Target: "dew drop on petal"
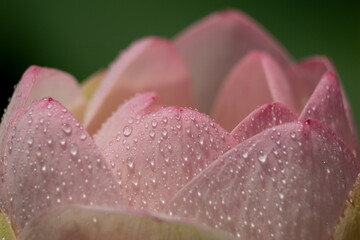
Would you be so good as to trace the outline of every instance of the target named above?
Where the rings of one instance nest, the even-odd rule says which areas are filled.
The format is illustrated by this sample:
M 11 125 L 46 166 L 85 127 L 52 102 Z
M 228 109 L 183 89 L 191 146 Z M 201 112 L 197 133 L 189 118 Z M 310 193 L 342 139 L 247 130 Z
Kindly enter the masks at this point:
M 129 137 L 131 135 L 132 131 L 132 127 L 127 125 L 123 128 L 123 133 L 125 137 Z
M 63 131 L 66 135 L 70 135 L 72 131 L 72 129 L 70 125 L 66 123 L 64 123 L 61 127 Z
M 76 144 L 72 144 L 70 148 L 70 153 L 72 156 L 76 156 L 78 153 L 78 146 Z

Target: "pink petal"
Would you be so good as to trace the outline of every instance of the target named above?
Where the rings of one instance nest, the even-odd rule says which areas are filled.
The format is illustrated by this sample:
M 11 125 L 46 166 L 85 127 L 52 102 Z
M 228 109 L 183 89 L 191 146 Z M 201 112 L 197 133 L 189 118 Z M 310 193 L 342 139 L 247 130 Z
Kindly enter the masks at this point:
M 241 143 L 216 161 L 178 193 L 168 206 L 169 212 L 174 215 L 193 220 L 211 227 L 228 232 L 239 238 L 256 240 L 265 239 L 293 239 L 326 240 L 330 238 L 333 229 L 342 211 L 350 190 L 360 169 L 360 164 L 343 143 L 326 126 L 319 122 L 310 120 L 305 122 L 295 122 L 281 125 L 257 135 Z
M 353 128 L 352 123 L 348 118 L 347 111 L 344 106 L 342 91 L 339 81 L 334 73 L 329 72 L 324 75 L 304 108 L 299 118 L 304 120 L 309 119 L 316 119 L 321 121 L 325 123 L 335 131 L 347 144 L 355 153 L 357 147 L 356 134 Z
M 208 229 L 189 222 L 180 221 L 170 217 L 157 215 L 152 213 L 136 211 L 94 207 L 74 206 L 64 206 L 52 210 L 31 222 L 19 236 L 19 240 L 48 240 L 50 235 L 52 240 L 66 240 L 70 239 L 83 240 L 97 240 L 101 239 L 112 240 L 169 240 L 173 239 L 180 240 L 228 240 L 232 239 L 229 235 L 220 231 L 213 229 Z
M 157 97 L 156 93 L 151 92 L 147 93 L 139 94 L 127 101 L 119 107 L 112 117 L 109 118 L 103 125 L 94 137 L 95 142 L 100 149 L 104 149 L 108 148 L 109 141 L 111 141 L 111 137 L 124 126 L 128 124 L 129 121 L 132 122 L 140 116 L 145 114 L 150 111 L 151 108 Z
M 293 109 L 292 93 L 288 81 L 280 68 L 272 58 L 264 53 L 252 51 L 234 67 L 224 84 L 215 102 L 213 113 L 215 119 L 227 130 L 231 130 L 245 117 L 254 109 L 260 105 L 277 101 L 281 102 Z
M 255 50 L 262 50 L 274 57 L 281 66 L 287 65 L 290 61 L 288 55 L 278 43 L 261 27 L 252 19 L 243 13 L 233 10 L 226 10 L 226 11 L 214 13 L 191 26 L 175 39 L 175 45 L 185 60 L 190 71 L 194 86 L 196 99 L 200 111 L 210 113 L 212 103 L 219 87 L 220 87 L 223 80 L 236 63 L 250 51 Z
M 289 122 L 295 121 L 297 120 L 297 116 L 285 106 L 280 103 L 274 103 L 272 104 L 266 104 L 258 108 L 251 113 L 242 121 L 237 125 L 231 133 L 234 137 L 236 139 L 241 142 L 269 128 Z
M 44 68 L 46 67 L 30 66 L 23 75 L 14 93 L 1 123 L 1 134 L 5 133 L 5 129 L 10 129 L 12 123 L 22 111 L 22 110 L 30 105 L 34 101 L 46 97 L 51 97 L 60 101 L 68 108 L 69 108 L 85 100 L 82 95 L 81 90 L 75 78 L 69 74 L 56 69 Z M 2 134 L 0 139 L 4 139 Z
M 123 115 L 124 109 L 138 104 L 140 98 L 149 97 L 145 102 L 151 102 L 153 98 L 151 95 L 141 95 L 131 100 L 118 110 L 104 125 L 99 133 L 105 137 L 96 139 L 105 155 L 107 160 L 112 167 L 113 172 L 121 185 L 124 198 L 128 200 L 128 205 L 137 208 L 143 208 L 157 211 L 162 208 L 171 197 L 182 187 L 205 168 L 220 155 L 238 143 L 233 137 L 205 115 L 192 110 L 175 107 L 161 107 L 152 111 L 146 110 L 136 114 Z M 112 133 L 105 135 L 102 131 Z
M 108 205 L 116 205 L 120 200 L 120 193 L 114 180 L 112 174 L 102 156 L 90 137 L 74 117 L 58 102 L 49 98 L 44 98 L 43 100 L 37 101 L 30 105 L 29 109 L 19 116 L 8 140 L 8 147 L 4 150 L 5 164 L 2 173 L 2 184 L 4 188 L 0 200 L 15 227 L 17 233 L 33 218 L 42 212 L 55 206 L 72 203 Z
M 192 106 L 193 102 L 191 97 L 188 72 L 184 65 L 175 48 L 166 40 L 153 37 L 149 37 L 138 41 L 129 47 L 126 51 L 122 53 L 109 69 L 89 105 L 88 111 L 85 117 L 85 126 L 90 133 L 95 133 L 100 126 L 123 101 L 139 92 L 154 91 L 158 92 L 160 103 L 183 106 Z
M 335 72 L 334 68 L 331 62 L 328 58 L 321 56 L 314 56 L 303 60 L 300 62 L 288 67 L 286 70 L 292 89 L 294 89 L 293 93 L 297 112 L 301 112 L 306 103 L 316 87 L 324 73 L 330 71 Z

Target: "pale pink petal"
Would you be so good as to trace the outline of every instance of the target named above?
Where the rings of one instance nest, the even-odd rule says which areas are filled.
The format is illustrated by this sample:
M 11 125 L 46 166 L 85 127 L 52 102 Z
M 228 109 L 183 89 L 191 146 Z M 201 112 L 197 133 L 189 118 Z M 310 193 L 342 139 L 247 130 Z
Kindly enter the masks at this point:
M 190 72 L 193 82 L 195 93 L 196 101 L 200 111 L 209 113 L 215 96 L 223 80 L 236 63 L 250 51 L 255 50 L 260 50 L 266 52 L 273 57 L 282 66 L 288 65 L 290 61 L 287 54 L 279 44 L 261 27 L 252 19 L 243 13 L 233 10 L 226 10 L 226 11 L 214 13 L 191 26 L 178 36 L 175 40 L 175 45 L 185 60 Z
M 221 155 L 238 143 L 233 137 L 205 115 L 192 110 L 175 107 L 163 107 L 157 108 L 153 111 L 149 111 L 149 105 L 146 110 L 135 114 L 131 113 L 124 116 L 123 112 L 135 105 L 134 109 L 139 109 L 139 99 L 149 97 L 143 102 L 151 102 L 152 96 L 141 95 L 131 100 L 119 109 L 104 125 L 99 134 L 104 136 L 100 138 L 96 137 L 98 143 L 121 186 L 124 197 L 127 201 L 128 206 L 153 210 L 160 210 L 174 194 L 189 181 Z M 101 133 L 103 130 L 107 135 Z
M 149 112 L 153 104 L 157 98 L 156 93 L 151 92 L 147 93 L 139 94 L 122 104 L 117 110 L 112 117 L 108 118 L 108 119 L 94 136 L 94 140 L 97 145 L 101 149 L 107 149 L 109 142 L 115 133 L 120 130 L 124 126 L 135 121 L 136 119 Z M 121 132 L 118 133 L 121 134 Z
M 206 228 L 187 221 L 180 221 L 171 217 L 147 212 L 119 209 L 79 206 L 64 206 L 52 210 L 40 217 L 32 221 L 19 236 L 18 240 L 48 240 L 50 235 L 52 240 L 67 240 L 71 239 L 82 240 L 97 240 L 101 239 L 112 240 L 170 240 L 174 239 L 179 240 L 228 240 L 232 239 L 229 235 L 218 230 Z
M 320 122 L 311 120 L 304 122 L 293 122 L 277 126 L 253 137 L 243 142 L 217 160 L 179 192 L 168 206 L 169 213 L 188 219 L 231 233 L 236 237 L 243 239 L 261 240 L 268 239 L 284 240 L 290 239 L 325 240 L 329 239 L 336 223 L 342 213 L 349 192 L 360 169 L 360 164 L 339 138 L 328 128 Z
M 107 164 L 91 138 L 74 117 L 58 102 L 48 97 L 31 104 L 27 111 L 19 116 L 7 140 L 8 146 L 4 151 L 5 164 L 2 175 L 3 194 L 0 200 L 3 204 L 4 210 L 9 216 L 13 225 L 18 232 L 34 217 L 42 212 L 55 206 L 72 203 L 108 205 L 115 205 L 122 199 L 116 183 Z
M 230 131 L 244 118 L 257 107 L 263 104 L 277 101 L 285 104 L 292 109 L 293 107 L 292 93 L 287 79 L 281 69 L 273 59 L 269 56 L 267 54 L 256 51 L 252 51 L 236 65 L 229 75 L 224 83 L 214 104 L 213 115 L 215 119 L 226 129 Z
M 317 119 L 325 123 L 330 127 L 347 143 L 348 147 L 352 149 L 355 153 L 357 147 L 356 134 L 352 126 L 352 122 L 348 118 L 347 111 L 344 106 L 342 92 L 340 84 L 335 74 L 328 72 L 322 78 L 303 110 L 299 118 L 304 120 L 309 119 Z
M 287 68 L 286 71 L 289 81 L 293 90 L 295 104 L 296 106 L 296 111 L 300 113 L 311 95 L 319 82 L 324 73 L 330 71 L 335 72 L 334 68 L 331 62 L 328 58 L 321 56 L 314 56 L 303 60 L 298 63 L 292 65 Z
M 25 72 L 15 90 L 5 114 L 3 115 L 0 127 L 0 199 L 4 198 L 1 196 L 4 192 L 3 188 L 4 186 L 3 182 L 4 172 L 7 164 L 6 160 L 7 150 L 9 147 L 9 139 L 17 122 L 17 118 L 23 113 L 24 109 L 30 105 L 32 101 L 46 97 L 53 97 L 60 101 L 68 107 L 75 111 L 75 113 L 80 113 L 81 107 L 84 103 L 84 99 L 79 86 L 74 78 L 69 74 L 59 70 L 35 66 L 31 66 Z M 0 200 L 0 208 L 2 204 Z
M 132 45 L 124 52 L 119 57 L 110 67 L 93 98 L 89 105 L 85 118 L 85 126 L 92 135 L 101 125 L 122 102 L 137 93 L 149 91 L 156 91 L 159 95 L 159 99 L 160 103 L 183 106 L 192 106 L 193 104 L 190 89 L 189 76 L 184 64 L 174 47 L 166 40 L 153 37 L 149 37 L 138 41 Z
M 26 70 L 17 86 L 1 123 L 0 132 L 1 134 L 5 133 L 5 129 L 11 128 L 12 123 L 22 111 L 22 110 L 30 105 L 34 100 L 38 100 L 44 97 L 51 97 L 61 102 L 65 107 L 70 108 L 83 102 L 84 100 L 80 87 L 75 78 L 67 73 L 54 69 L 36 66 L 31 66 Z M 3 135 L 1 135 L 1 139 L 3 139 Z
M 267 104 L 260 107 L 256 109 L 251 113 L 242 121 L 235 127 L 231 133 L 234 137 L 236 139 L 241 142 L 269 128 L 289 122 L 296 121 L 298 117 L 290 110 L 284 105 L 280 103 L 274 103 L 272 104 Z

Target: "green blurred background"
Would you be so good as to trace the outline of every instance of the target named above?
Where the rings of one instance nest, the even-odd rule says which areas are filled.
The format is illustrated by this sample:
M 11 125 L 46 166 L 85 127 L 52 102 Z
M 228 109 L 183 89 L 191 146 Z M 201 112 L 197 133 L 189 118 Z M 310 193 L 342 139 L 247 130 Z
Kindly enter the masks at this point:
M 357 122 L 360 127 L 360 4 L 355 1 L 296 1 L 237 1 L 233 0 L 211 1 L 192 1 L 188 0 L 178 1 L 73 1 L 41 1 L 37 0 L 21 1 L 0 0 L 0 48 L 2 81 L 1 108 L 5 107 L 15 85 L 26 68 L 33 64 L 58 68 L 71 73 L 80 80 L 85 78 L 97 70 L 105 67 L 117 56 L 118 52 L 125 48 L 132 42 L 138 38 L 149 35 L 156 35 L 170 38 L 190 24 L 213 11 L 229 8 L 238 8 L 252 16 L 273 34 L 288 50 L 297 60 L 309 55 L 322 54 L 329 56 L 335 64 L 350 99 Z

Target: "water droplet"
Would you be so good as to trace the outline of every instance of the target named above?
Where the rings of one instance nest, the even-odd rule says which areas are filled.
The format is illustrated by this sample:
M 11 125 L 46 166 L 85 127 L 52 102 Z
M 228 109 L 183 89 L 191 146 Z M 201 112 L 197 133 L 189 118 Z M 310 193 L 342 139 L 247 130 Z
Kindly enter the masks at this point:
M 72 131 L 72 129 L 70 125 L 66 123 L 64 123 L 61 127 L 63 131 L 66 135 L 70 135 Z
M 60 140 L 60 144 L 61 146 L 65 146 L 66 144 L 66 139 L 64 138 Z
M 33 143 L 33 138 L 31 137 L 30 136 L 27 140 L 27 143 L 30 147 Z
M 167 130 L 164 128 L 161 132 L 161 133 L 163 137 L 163 138 L 167 138 L 168 134 Z
M 151 126 L 154 128 L 156 128 L 157 124 L 157 122 L 154 118 L 151 122 Z
M 258 160 L 263 163 L 265 163 L 267 158 L 267 154 L 263 151 L 259 151 L 258 156 Z
M 134 162 L 133 158 L 129 157 L 127 160 L 127 165 L 129 169 L 133 169 L 134 167 Z
M 75 144 L 71 144 L 70 150 L 70 154 L 73 156 L 76 156 L 78 153 L 78 146 Z
M 81 133 L 79 138 L 81 139 L 79 140 L 85 140 L 87 137 L 86 133 L 83 132 Z
M 127 125 L 123 128 L 123 133 L 125 137 L 129 137 L 131 135 L 132 131 L 132 127 Z
M 156 137 L 155 136 L 155 132 L 151 129 L 149 132 L 149 136 L 152 138 Z

